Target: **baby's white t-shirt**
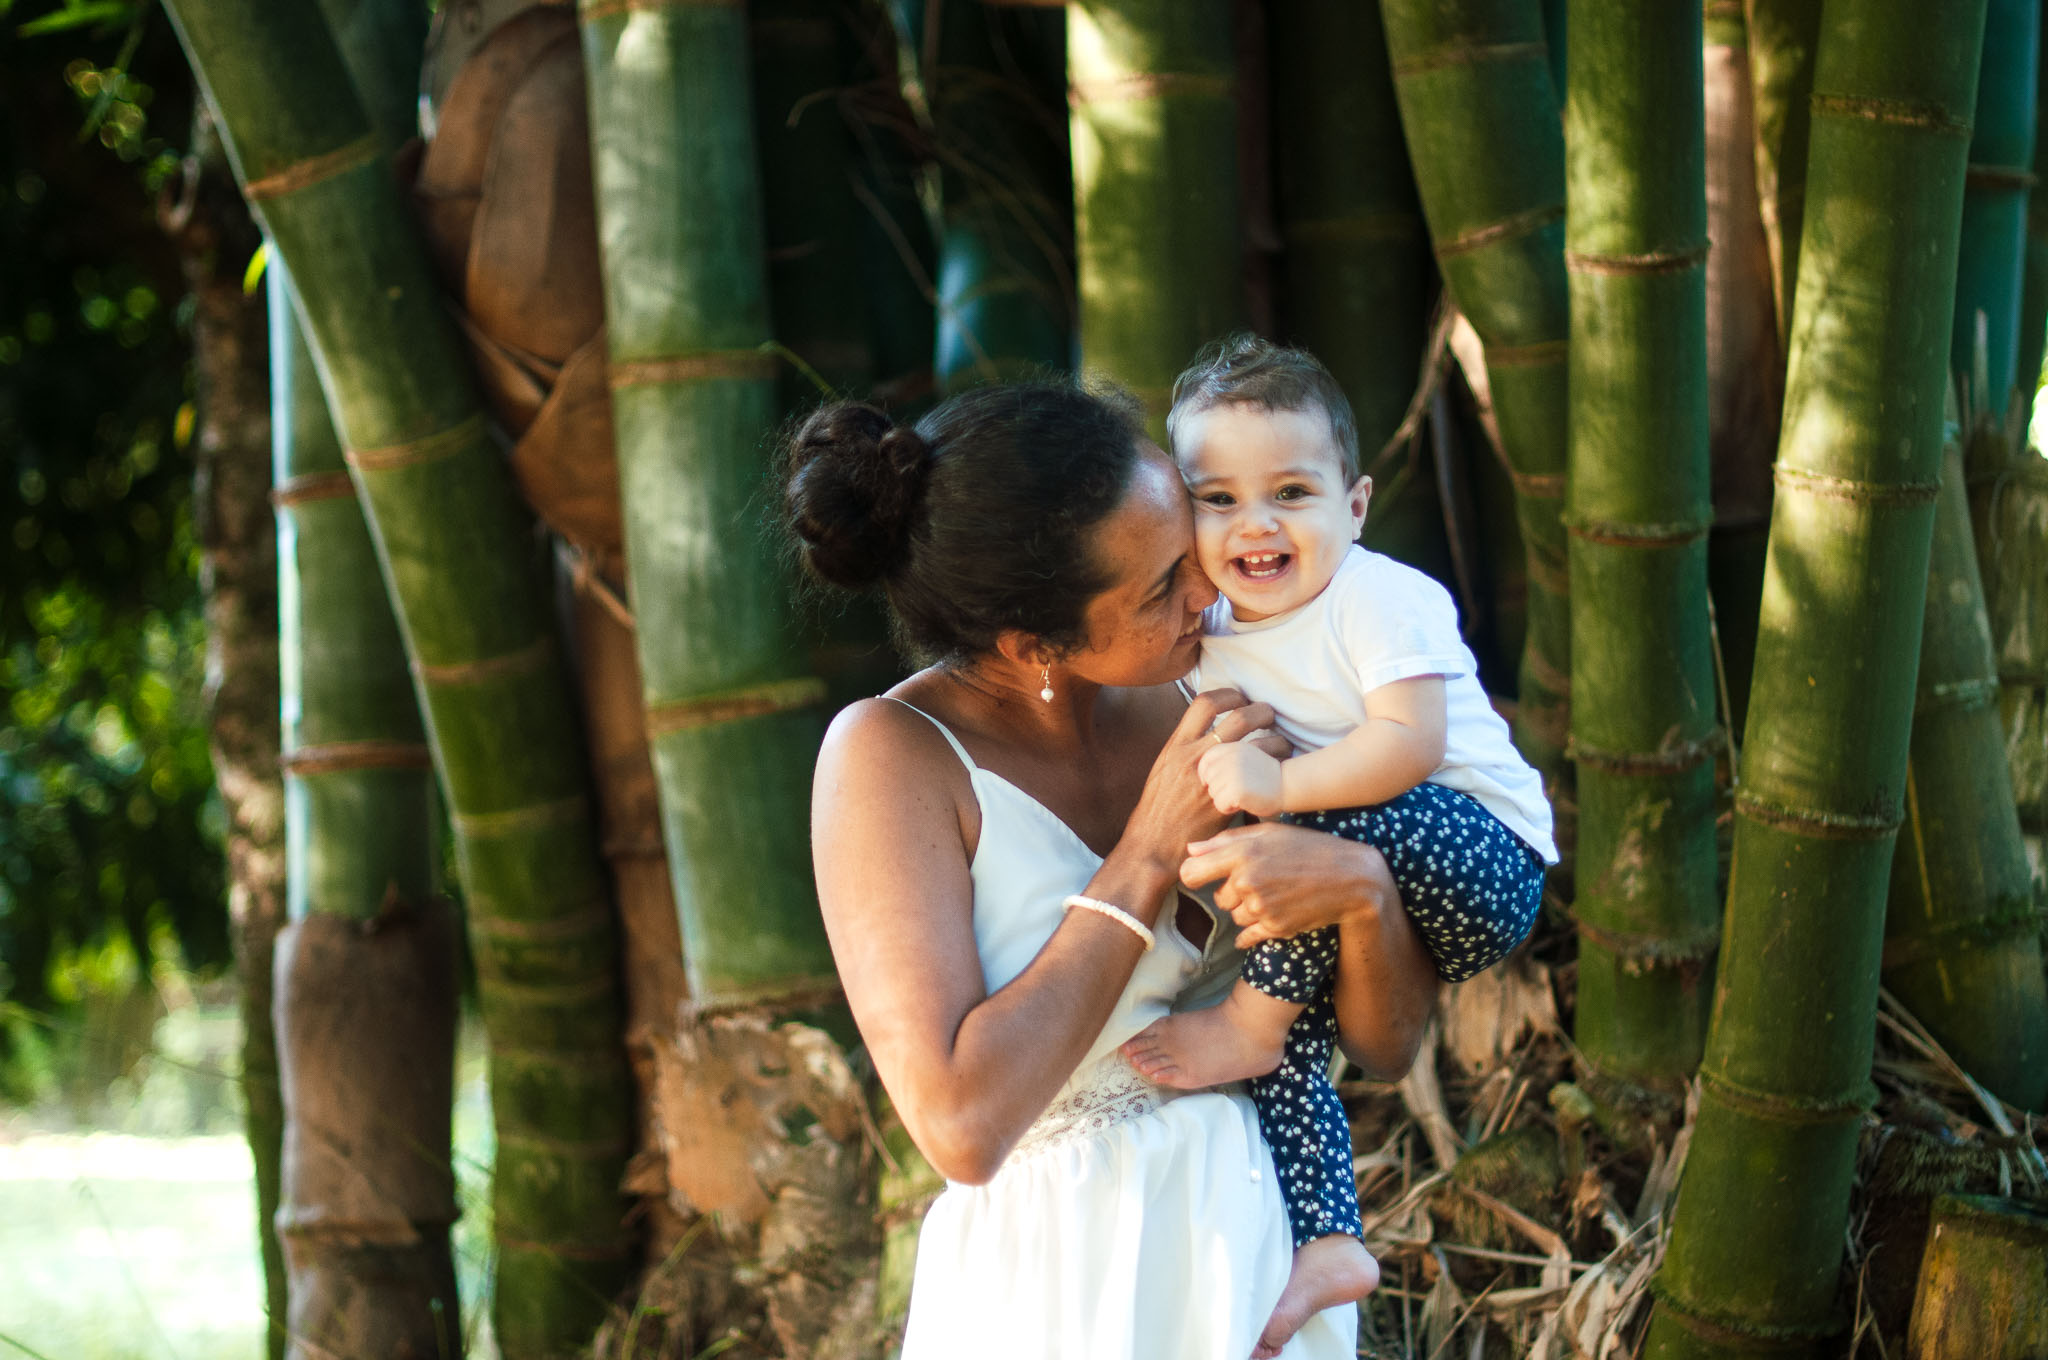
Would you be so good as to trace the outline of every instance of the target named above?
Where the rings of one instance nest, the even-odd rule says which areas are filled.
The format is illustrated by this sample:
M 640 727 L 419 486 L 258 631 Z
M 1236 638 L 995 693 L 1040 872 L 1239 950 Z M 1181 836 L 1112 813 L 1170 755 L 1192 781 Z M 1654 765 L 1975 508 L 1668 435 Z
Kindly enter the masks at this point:
M 1275 707 L 1278 728 L 1300 751 L 1318 750 L 1344 737 L 1367 720 L 1363 696 L 1382 685 L 1430 674 L 1444 677 L 1447 709 L 1445 758 L 1426 781 L 1469 794 L 1549 863 L 1557 863 L 1551 815 L 1538 775 L 1512 746 L 1507 725 L 1493 708 L 1478 680 L 1476 663 L 1458 631 L 1456 605 L 1440 583 L 1403 563 L 1354 545 L 1320 595 L 1290 612 L 1255 622 L 1236 621 L 1225 597 L 1205 612 L 1201 656 L 1188 681 L 1197 690 L 1231 687 Z

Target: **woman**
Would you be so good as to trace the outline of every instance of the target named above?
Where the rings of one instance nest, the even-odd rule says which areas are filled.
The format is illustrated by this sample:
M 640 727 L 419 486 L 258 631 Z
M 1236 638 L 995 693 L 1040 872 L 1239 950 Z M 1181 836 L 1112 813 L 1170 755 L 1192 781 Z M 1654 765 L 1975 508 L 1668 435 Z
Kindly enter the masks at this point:
M 1287 1280 L 1291 1246 L 1270 1158 L 1242 1093 L 1171 1093 L 1142 1080 L 1115 1051 L 1200 978 L 1229 983 L 1230 941 L 1175 887 L 1213 884 L 1239 945 L 1334 923 L 1343 943 L 1336 988 L 1343 1047 L 1364 1069 L 1391 1077 L 1407 1068 L 1434 993 L 1434 976 L 1376 851 L 1278 824 L 1224 830 L 1194 770 L 1203 747 L 1260 733 L 1273 713 L 1225 691 L 1186 702 L 1171 685 L 1195 662 L 1200 612 L 1216 596 L 1191 559 L 1191 518 L 1180 480 L 1127 399 L 1051 385 L 1005 385 L 956 396 L 908 430 L 868 406 L 825 408 L 795 436 L 786 473 L 787 510 L 810 573 L 832 585 L 882 588 L 904 645 L 933 663 L 880 698 L 849 706 L 832 725 L 819 758 L 814 795 L 814 855 L 824 918 L 849 1003 L 880 1076 L 915 1142 L 951 1185 L 932 1208 L 922 1233 L 903 1360 L 978 1355 L 1215 1357 L 1350 1357 L 1355 1315 L 1345 1308 L 1312 1316 Z

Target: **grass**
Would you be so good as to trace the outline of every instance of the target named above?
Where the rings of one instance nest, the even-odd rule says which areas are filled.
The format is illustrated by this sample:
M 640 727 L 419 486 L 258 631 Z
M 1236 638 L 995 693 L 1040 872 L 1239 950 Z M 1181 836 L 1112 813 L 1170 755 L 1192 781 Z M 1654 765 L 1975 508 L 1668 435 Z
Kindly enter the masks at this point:
M 89 1101 L 54 1101 L 31 1109 L 0 1109 L 0 1360 L 261 1360 L 266 1326 L 252 1161 L 241 1130 L 235 1068 L 241 1034 L 232 1004 L 191 1004 L 173 1009 L 154 1024 L 144 1058 Z M 465 1215 L 455 1231 L 469 1356 L 494 1360 L 497 1351 L 477 1308 L 489 1281 L 488 1190 L 491 1134 L 480 1031 L 466 1026 L 459 1049 L 454 1161 Z

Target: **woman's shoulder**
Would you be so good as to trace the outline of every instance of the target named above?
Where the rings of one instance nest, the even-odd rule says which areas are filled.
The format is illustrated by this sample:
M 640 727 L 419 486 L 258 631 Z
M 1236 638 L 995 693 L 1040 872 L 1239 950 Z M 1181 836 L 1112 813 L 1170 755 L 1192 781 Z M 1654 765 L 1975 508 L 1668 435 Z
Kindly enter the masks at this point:
M 968 761 L 955 750 L 946 730 L 923 710 L 904 699 L 880 695 L 846 704 L 832 719 L 820 748 L 817 769 L 821 793 L 830 782 L 861 794 L 938 783 L 972 797 Z

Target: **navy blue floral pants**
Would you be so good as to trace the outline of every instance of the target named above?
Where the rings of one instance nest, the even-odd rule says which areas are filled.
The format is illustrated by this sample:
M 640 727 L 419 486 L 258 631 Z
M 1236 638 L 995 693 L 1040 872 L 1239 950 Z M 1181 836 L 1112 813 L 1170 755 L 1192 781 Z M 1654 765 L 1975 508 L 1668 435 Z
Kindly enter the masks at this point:
M 1540 904 L 1545 869 L 1539 856 L 1477 801 L 1458 791 L 1425 782 L 1381 805 L 1285 816 L 1286 821 L 1372 845 L 1382 853 L 1420 937 L 1445 981 L 1463 981 L 1502 959 L 1529 935 Z M 1330 1078 L 1330 1062 L 1338 1025 L 1328 979 L 1337 959 L 1338 930 L 1330 927 L 1260 944 L 1247 955 L 1242 979 L 1268 996 L 1307 1007 L 1288 1031 L 1280 1067 L 1250 1084 L 1261 1127 L 1274 1156 L 1296 1246 L 1332 1233 L 1362 1234 L 1347 1121 Z

